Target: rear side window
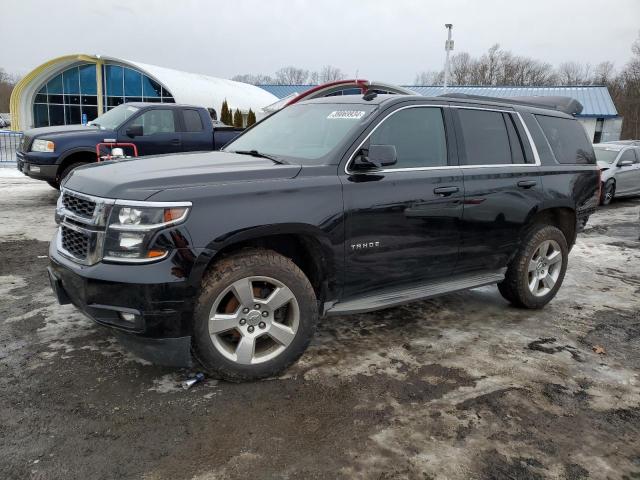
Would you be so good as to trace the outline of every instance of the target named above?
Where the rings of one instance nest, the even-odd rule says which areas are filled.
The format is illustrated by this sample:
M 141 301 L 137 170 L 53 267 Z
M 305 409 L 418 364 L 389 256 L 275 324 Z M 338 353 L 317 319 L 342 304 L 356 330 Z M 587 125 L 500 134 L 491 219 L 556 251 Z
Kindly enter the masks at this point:
M 493 111 L 465 109 L 457 109 L 458 117 L 461 129 L 461 135 L 465 153 L 461 164 L 468 165 L 496 165 L 512 163 L 510 141 L 505 120 L 502 113 Z
M 537 120 L 546 137 L 549 144 L 557 161 L 562 164 L 595 164 L 596 161 L 592 146 L 582 125 L 576 120 L 566 118 L 554 117 L 542 115 L 536 115 Z
M 200 132 L 204 129 L 202 123 L 200 115 L 198 111 L 194 110 L 184 110 L 183 115 L 185 130 L 187 132 Z
M 397 153 L 397 162 L 392 168 L 408 168 L 423 167 L 446 166 L 447 160 L 446 137 L 442 109 L 435 107 L 416 107 L 397 111 L 382 122 L 370 137 L 369 145 L 394 145 Z

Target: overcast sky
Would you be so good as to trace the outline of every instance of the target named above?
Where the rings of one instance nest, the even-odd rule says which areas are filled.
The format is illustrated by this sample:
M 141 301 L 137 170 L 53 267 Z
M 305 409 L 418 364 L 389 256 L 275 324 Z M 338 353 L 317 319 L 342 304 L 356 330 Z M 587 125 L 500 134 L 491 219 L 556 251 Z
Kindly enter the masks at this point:
M 104 0 L 1 0 L 0 67 L 11 73 L 23 74 L 50 58 L 70 53 L 98 53 L 178 69 L 227 78 L 240 73 L 272 73 L 282 66 L 293 65 L 316 71 L 326 64 L 337 66 L 352 77 L 358 70 L 360 78 L 404 84 L 411 84 L 418 71 L 441 69 L 444 61 L 445 23 L 454 23 L 455 50 L 479 55 L 496 42 L 506 49 L 557 65 L 561 61 L 573 60 L 595 64 L 608 59 L 620 67 L 630 58 L 630 46 L 640 31 L 640 0 L 504 0 L 376 0 L 229 0 L 225 1 L 173 0 L 158 1 Z

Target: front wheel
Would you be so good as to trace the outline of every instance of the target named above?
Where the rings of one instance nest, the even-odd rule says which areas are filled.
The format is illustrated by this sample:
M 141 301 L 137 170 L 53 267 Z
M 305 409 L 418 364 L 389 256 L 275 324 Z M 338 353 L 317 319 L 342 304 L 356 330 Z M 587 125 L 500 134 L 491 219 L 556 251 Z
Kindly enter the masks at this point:
M 217 262 L 206 278 L 195 310 L 193 348 L 194 355 L 207 371 L 216 377 L 231 381 L 249 381 L 276 375 L 284 370 L 300 357 L 307 347 L 314 333 L 318 317 L 317 301 L 313 288 L 304 273 L 289 259 L 271 250 L 247 249 Z
M 541 308 L 553 299 L 561 285 L 565 275 L 568 262 L 568 246 L 564 235 L 558 228 L 551 226 L 537 225 L 529 230 L 519 251 L 508 267 L 504 281 L 498 284 L 499 290 L 503 297 L 516 306 L 531 309 Z
M 615 183 L 613 179 L 609 179 L 603 186 L 601 195 L 600 204 L 604 206 L 609 205 L 613 199 L 615 195 Z

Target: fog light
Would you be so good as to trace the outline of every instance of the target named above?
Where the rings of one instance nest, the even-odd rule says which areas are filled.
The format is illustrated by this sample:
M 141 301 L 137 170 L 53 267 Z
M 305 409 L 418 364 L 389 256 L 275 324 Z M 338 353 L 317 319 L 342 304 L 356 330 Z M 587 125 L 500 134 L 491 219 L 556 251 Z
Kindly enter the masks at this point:
M 132 313 L 130 313 L 120 312 L 119 315 L 122 320 L 129 322 L 134 322 L 136 318 L 136 315 Z
M 33 166 L 33 165 L 29 167 L 29 169 L 30 171 L 36 173 L 40 173 L 40 167 L 38 166 Z

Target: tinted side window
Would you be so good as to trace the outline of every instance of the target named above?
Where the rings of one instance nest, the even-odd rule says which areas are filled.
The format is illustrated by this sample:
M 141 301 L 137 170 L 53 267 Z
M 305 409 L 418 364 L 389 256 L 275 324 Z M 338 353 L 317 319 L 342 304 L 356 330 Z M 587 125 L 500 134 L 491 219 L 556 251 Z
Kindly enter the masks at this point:
M 416 107 L 398 111 L 382 122 L 370 137 L 369 144 L 394 145 L 397 153 L 397 162 L 392 168 L 447 166 L 447 158 L 446 137 L 442 109 L 434 107 Z
M 576 120 L 564 118 L 541 115 L 536 115 L 536 118 L 542 129 L 549 143 L 557 161 L 562 164 L 595 164 L 596 161 L 592 146 L 582 125 Z
M 175 127 L 173 111 L 171 110 L 149 110 L 133 120 L 130 126 L 143 126 L 143 136 L 152 135 L 158 133 L 171 133 L 176 131 Z
M 523 145 L 522 140 L 519 135 L 514 122 L 515 120 L 513 115 L 504 113 L 504 118 L 507 128 L 509 137 L 512 156 L 512 162 L 515 164 L 522 164 L 526 163 L 525 157 L 523 149 Z
M 195 110 L 184 110 L 183 115 L 185 130 L 187 132 L 201 132 L 203 129 L 201 118 L 199 112 Z
M 621 161 L 626 160 L 630 160 L 634 162 L 635 163 L 637 163 L 637 160 L 632 149 L 628 149 L 623 152 L 620 157 L 618 161 L 618 163 Z
M 458 116 L 465 153 L 461 163 L 465 165 L 479 165 L 512 164 L 511 149 L 506 125 L 502 113 L 492 111 L 465 109 L 457 109 Z

